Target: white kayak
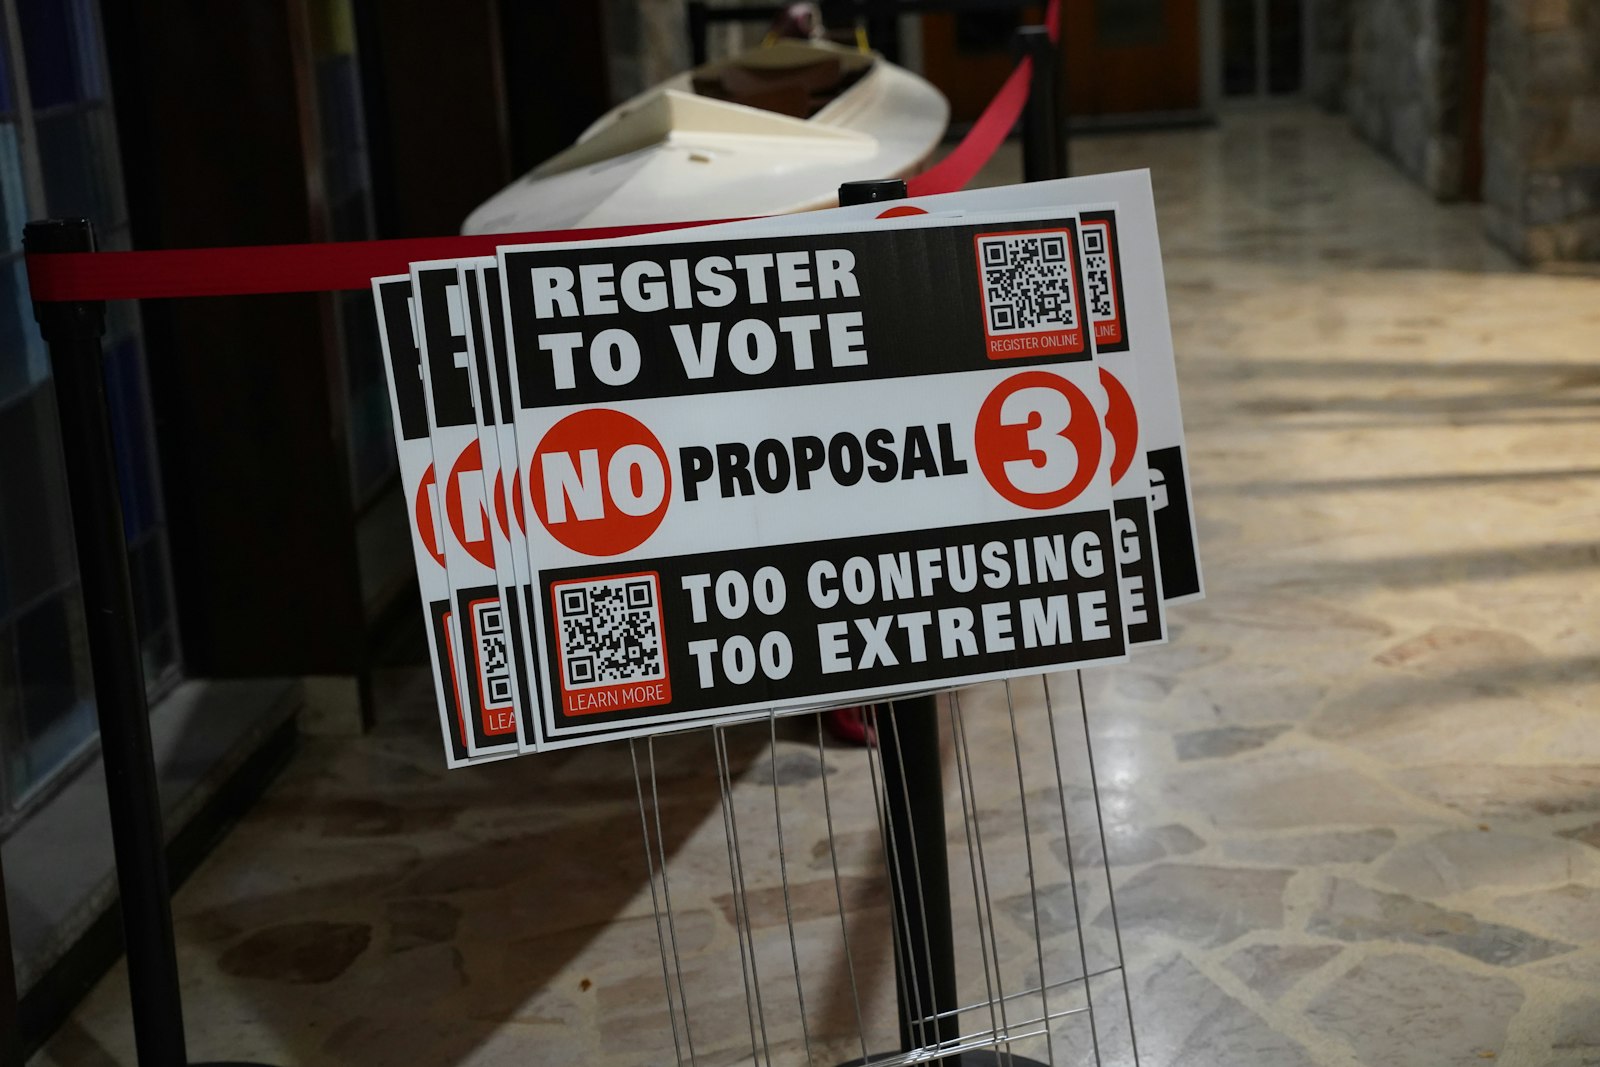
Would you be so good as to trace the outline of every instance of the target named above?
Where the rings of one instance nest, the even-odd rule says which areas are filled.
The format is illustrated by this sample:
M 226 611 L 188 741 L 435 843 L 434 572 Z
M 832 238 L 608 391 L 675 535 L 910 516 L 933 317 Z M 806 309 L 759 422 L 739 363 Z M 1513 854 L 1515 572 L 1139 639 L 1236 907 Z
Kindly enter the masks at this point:
M 945 134 L 949 112 L 944 95 L 923 79 L 874 55 L 822 42 L 785 40 L 679 75 L 615 107 L 584 131 L 577 142 L 478 206 L 462 226 L 467 235 L 683 220 L 727 219 L 810 210 L 835 205 L 840 182 L 911 175 L 918 170 Z

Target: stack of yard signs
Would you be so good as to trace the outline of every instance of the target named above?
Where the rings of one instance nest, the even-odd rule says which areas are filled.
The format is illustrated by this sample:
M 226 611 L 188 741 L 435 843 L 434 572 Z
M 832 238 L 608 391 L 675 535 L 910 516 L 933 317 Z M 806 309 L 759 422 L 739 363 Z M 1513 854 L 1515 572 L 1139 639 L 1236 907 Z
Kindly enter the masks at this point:
M 527 752 L 907 695 L 1124 659 L 1133 648 L 1166 640 L 1165 606 L 1202 596 L 1161 261 L 1148 175 L 1130 172 L 833 210 L 610 242 L 505 246 L 494 258 L 424 263 L 373 282 L 448 763 L 455 766 Z

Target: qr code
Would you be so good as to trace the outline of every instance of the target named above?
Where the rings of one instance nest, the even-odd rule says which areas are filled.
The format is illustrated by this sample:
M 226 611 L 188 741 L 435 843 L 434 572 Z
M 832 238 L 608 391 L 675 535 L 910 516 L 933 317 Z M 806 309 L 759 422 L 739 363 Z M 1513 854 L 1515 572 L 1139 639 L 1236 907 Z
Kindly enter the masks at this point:
M 1112 288 L 1110 257 L 1104 224 L 1086 224 L 1082 230 L 1085 300 L 1090 317 L 1096 320 L 1108 319 L 1115 316 Z
M 499 708 L 512 704 L 512 679 L 504 610 L 498 598 L 474 601 L 470 606 L 473 630 L 475 634 L 484 701 L 486 708 Z
M 1076 328 L 1078 323 L 1069 240 L 1066 230 L 1010 234 L 984 235 L 977 239 L 987 331 L 990 336 Z
M 554 589 L 564 688 L 568 690 L 653 681 L 666 677 L 658 580 L 653 573 L 556 584 Z

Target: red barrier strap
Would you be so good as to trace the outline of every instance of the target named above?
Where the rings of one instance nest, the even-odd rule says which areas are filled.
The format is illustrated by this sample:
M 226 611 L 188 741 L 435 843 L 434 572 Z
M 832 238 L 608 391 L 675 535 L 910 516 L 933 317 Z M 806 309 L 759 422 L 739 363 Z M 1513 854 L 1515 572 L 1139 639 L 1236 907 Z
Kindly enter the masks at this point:
M 505 234 L 348 242 L 143 251 L 43 254 L 26 256 L 31 296 L 34 301 L 74 301 L 309 292 L 368 288 L 373 277 L 407 272 L 411 263 L 430 260 L 492 256 L 500 245 L 607 239 L 735 220 L 708 220 Z
M 33 301 L 82 301 L 311 292 L 366 289 L 374 277 L 405 273 L 412 262 L 490 256 L 502 245 L 609 239 L 737 220 L 705 220 L 503 234 L 392 240 L 144 251 L 26 255 L 29 289 Z M 914 197 L 953 192 L 965 187 L 998 149 L 1020 117 L 1028 98 L 1032 74 L 1032 58 L 1024 57 L 958 145 L 936 165 L 908 181 L 908 194 Z M 1051 0 L 1044 19 L 1052 41 L 1059 37 L 1060 0 Z
M 1015 125 L 1027 100 L 1032 76 L 1032 58 L 1024 57 L 959 144 L 939 163 L 908 181 L 908 195 L 915 197 L 951 192 L 964 188 L 990 159 Z

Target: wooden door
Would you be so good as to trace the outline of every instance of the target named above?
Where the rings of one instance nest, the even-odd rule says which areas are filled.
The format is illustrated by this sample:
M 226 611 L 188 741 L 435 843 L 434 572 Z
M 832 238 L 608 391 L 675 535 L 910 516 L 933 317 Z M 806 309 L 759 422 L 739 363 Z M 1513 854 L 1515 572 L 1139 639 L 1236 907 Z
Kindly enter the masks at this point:
M 923 15 L 923 69 L 925 77 L 945 94 L 950 103 L 952 121 L 958 123 L 973 121 L 1000 87 L 1016 63 L 1010 40 L 1017 26 L 1041 22 L 1043 15 L 1042 6 L 1009 10 L 981 10 Z
M 1199 0 L 1062 0 L 1065 82 L 1069 114 L 1075 118 L 1197 111 L 1202 106 Z M 926 77 L 950 98 L 953 122 L 970 122 L 979 114 L 1015 64 L 1010 38 L 1017 25 L 1042 21 L 1043 5 L 1010 10 L 979 10 L 923 16 L 923 66 Z
M 1168 112 L 1197 112 L 1202 106 L 1199 0 L 1063 0 L 1063 44 L 1066 66 L 1067 107 L 1069 116 L 1110 116 Z

